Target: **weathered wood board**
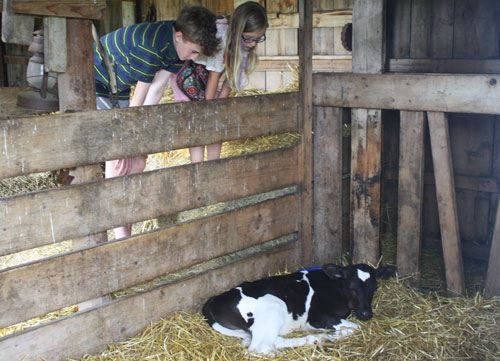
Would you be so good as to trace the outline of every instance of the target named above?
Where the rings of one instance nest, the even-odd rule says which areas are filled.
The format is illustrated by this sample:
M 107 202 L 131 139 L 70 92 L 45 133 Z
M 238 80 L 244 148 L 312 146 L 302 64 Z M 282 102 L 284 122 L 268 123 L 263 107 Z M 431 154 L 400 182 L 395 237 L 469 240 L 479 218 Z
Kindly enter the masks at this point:
M 313 107 L 314 157 L 314 187 L 313 191 L 314 201 L 314 241 L 313 258 L 314 264 L 319 265 L 327 263 L 336 263 L 340 264 L 343 250 L 342 245 L 342 192 L 342 134 L 344 115 L 344 109 L 340 108 L 320 107 Z
M 290 195 L 285 197 L 271 200 L 227 213 L 186 223 L 175 227 L 103 244 L 89 249 L 75 251 L 70 254 L 0 272 L 0 281 L 3 291 L 0 296 L 3 311 L 0 320 L 0 328 L 32 318 L 60 308 L 114 292 L 196 264 L 298 231 L 297 217 L 298 209 L 298 196 Z M 36 297 L 24 297 L 32 292 L 36 292 Z
M 76 113 L 52 115 L 35 118 L 19 118 L 0 122 L 0 128 L 3 139 L 0 154 L 0 178 L 51 170 L 98 163 L 106 160 L 160 152 L 175 149 L 261 135 L 265 128 L 267 135 L 297 130 L 297 116 L 298 102 L 296 93 L 282 93 L 278 94 L 224 99 L 207 102 L 189 102 Z
M 439 169 L 439 172 L 434 172 L 436 183 L 436 190 L 439 215 L 440 228 L 442 236 L 443 253 L 446 271 L 446 281 L 448 293 L 452 296 L 465 295 L 465 286 L 461 248 L 457 211 L 450 144 L 448 126 L 448 120 L 445 113 L 427 112 L 431 143 L 433 163 L 434 169 Z
M 0 199 L 0 218 L 5 226 L 0 227 L 0 255 L 7 254 L 35 247 L 104 231 L 119 226 L 158 217 L 164 215 L 230 200 L 297 184 L 297 148 L 293 147 L 190 165 L 162 169 L 154 171 L 114 178 Z
M 16 13 L 24 14 L 50 16 L 57 16 L 74 18 L 93 19 L 101 19 L 106 8 L 106 0 L 12 0 L 12 11 Z
M 375 265 L 379 258 L 379 251 L 381 216 L 381 192 L 382 110 L 352 109 L 351 128 L 351 221 L 352 259 L 354 263 L 369 262 Z M 381 0 L 369 1 L 355 0 L 353 10 L 353 52 L 352 69 L 354 73 L 380 73 L 384 70 L 385 52 L 385 1 Z
M 420 263 L 420 253 L 422 238 L 422 221 L 424 174 L 424 140 L 425 112 L 410 112 L 402 111 L 401 116 L 399 158 L 398 203 L 397 248 L 397 266 L 399 275 L 415 274 L 415 279 L 419 280 Z
M 287 268 L 295 270 L 300 262 L 300 248 L 297 241 L 291 241 L 273 250 L 253 256 L 236 263 L 230 263 L 195 277 L 187 278 L 169 285 L 136 295 L 113 300 L 99 307 L 56 320 L 46 325 L 39 326 L 4 338 L 0 341 L 0 353 L 5 360 L 13 360 L 38 361 L 42 357 L 47 360 L 54 360 L 80 357 L 86 354 L 93 354 L 103 351 L 110 343 L 134 336 L 152 322 L 159 321 L 165 314 L 180 311 L 198 311 L 200 306 L 209 297 L 245 281 L 260 278 Z
M 300 226 L 299 237 L 301 241 L 301 245 L 302 255 L 301 259 L 304 266 L 312 265 L 313 259 L 313 191 L 312 187 L 313 183 L 313 169 L 312 116 L 312 94 L 313 90 L 312 85 L 312 4 L 308 1 L 299 1 L 299 8 L 300 26 L 298 35 L 299 43 L 303 45 L 298 49 L 299 53 L 300 63 L 299 97 L 300 111 L 298 112 L 299 126 L 301 130 L 301 142 L 298 149 L 298 177 L 300 198 Z
M 500 76 L 494 75 L 480 75 L 436 74 L 430 75 L 418 74 L 337 74 L 318 73 L 313 75 L 314 89 L 322 89 L 313 93 L 313 105 L 320 106 L 374 108 L 405 110 L 446 112 L 488 114 L 500 114 Z M 469 91 L 474 88 L 474 92 Z

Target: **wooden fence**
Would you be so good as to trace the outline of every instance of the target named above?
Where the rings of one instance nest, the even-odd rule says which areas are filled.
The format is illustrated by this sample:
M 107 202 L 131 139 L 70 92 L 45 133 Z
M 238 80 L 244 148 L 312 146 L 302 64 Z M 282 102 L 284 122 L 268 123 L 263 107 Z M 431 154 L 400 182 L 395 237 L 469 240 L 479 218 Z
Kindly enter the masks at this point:
M 134 295 L 107 301 L 91 308 L 1 339 L 0 350 L 3 359 L 36 359 L 40 356 L 52 359 L 102 350 L 107 343 L 131 336 L 165 313 L 177 310 L 193 310 L 210 295 L 248 279 L 261 277 L 285 268 L 299 267 L 302 248 L 298 238 L 300 210 L 297 185 L 300 178 L 298 146 L 214 161 L 160 169 L 144 173 L 62 187 L 0 199 L 0 256 L 98 233 L 117 226 L 290 187 L 292 191 L 284 195 L 171 227 L 122 239 L 89 246 L 56 256 L 0 271 L 1 328 L 68 306 L 91 300 L 160 276 L 260 245 L 262 246 L 239 259 L 226 260 L 197 276 L 190 274 L 180 281 Z M 239 138 L 298 131 L 298 93 L 279 94 L 228 99 L 212 102 L 174 104 L 1 120 L 2 142 L 0 173 L 2 178 L 97 163 L 106 159 L 159 152 Z

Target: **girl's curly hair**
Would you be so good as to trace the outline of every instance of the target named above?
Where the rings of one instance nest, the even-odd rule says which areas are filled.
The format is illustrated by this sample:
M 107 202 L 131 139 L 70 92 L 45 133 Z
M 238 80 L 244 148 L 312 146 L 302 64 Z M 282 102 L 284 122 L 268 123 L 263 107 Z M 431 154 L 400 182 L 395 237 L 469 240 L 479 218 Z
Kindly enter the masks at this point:
M 174 30 L 182 32 L 184 41 L 188 41 L 201 46 L 203 54 L 207 56 L 212 56 L 218 51 L 220 44 L 220 39 L 217 38 L 216 15 L 209 10 L 201 6 L 190 6 L 182 9 L 174 24 Z

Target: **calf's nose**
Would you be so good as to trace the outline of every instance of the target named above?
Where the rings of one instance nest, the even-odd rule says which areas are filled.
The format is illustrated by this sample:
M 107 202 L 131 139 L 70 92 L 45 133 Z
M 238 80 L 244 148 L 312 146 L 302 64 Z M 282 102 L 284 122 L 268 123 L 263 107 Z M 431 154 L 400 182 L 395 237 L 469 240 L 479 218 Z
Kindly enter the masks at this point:
M 370 319 L 373 315 L 372 311 L 370 310 L 364 310 L 357 312 L 357 314 L 358 318 L 362 320 L 366 320 Z

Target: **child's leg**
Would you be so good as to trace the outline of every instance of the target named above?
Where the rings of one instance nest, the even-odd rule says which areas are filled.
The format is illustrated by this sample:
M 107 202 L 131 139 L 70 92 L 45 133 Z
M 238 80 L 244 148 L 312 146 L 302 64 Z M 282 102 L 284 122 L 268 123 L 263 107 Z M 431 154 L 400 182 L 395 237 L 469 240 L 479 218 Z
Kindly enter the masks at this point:
M 211 160 L 220 158 L 221 148 L 221 143 L 217 143 L 213 144 L 207 145 L 207 160 Z
M 105 172 L 105 178 L 111 178 L 131 174 L 139 173 L 143 171 L 145 167 L 146 161 L 146 156 L 138 156 L 138 157 L 123 159 L 108 161 L 106 161 Z M 125 225 L 114 229 L 115 239 L 127 237 L 131 235 L 131 225 Z
M 202 162 L 204 159 L 205 146 L 195 146 L 197 147 L 192 147 L 189 149 L 190 153 L 191 163 L 195 163 Z

